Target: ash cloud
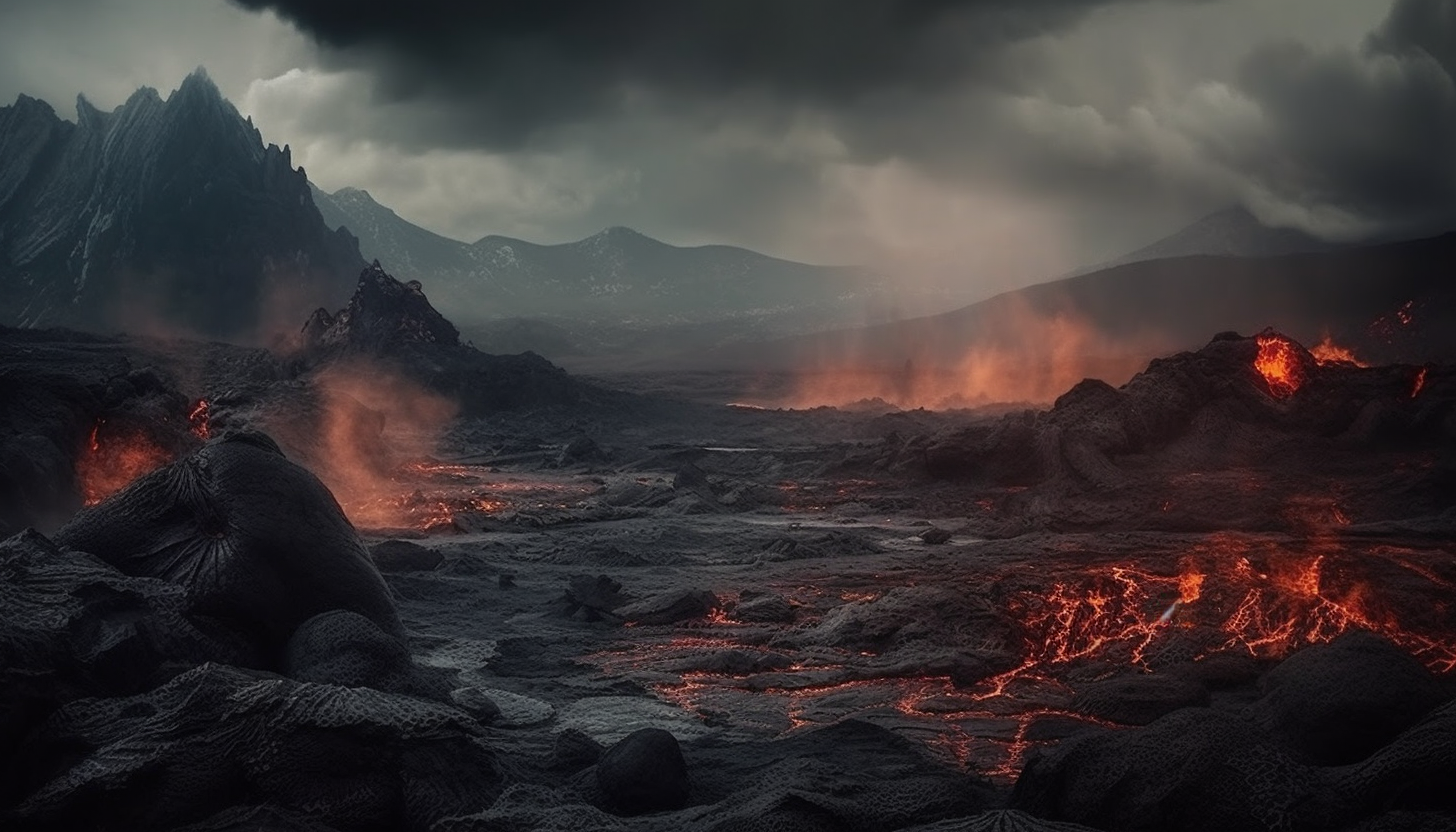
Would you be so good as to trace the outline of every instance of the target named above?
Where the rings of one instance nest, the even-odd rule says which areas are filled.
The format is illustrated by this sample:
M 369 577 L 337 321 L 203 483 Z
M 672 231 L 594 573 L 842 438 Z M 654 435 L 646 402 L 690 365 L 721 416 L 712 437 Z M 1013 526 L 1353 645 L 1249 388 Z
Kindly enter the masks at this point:
M 326 58 L 339 67 L 382 67 L 378 92 L 387 100 L 449 101 L 463 106 L 459 138 L 504 147 L 521 144 L 545 127 L 601 117 L 630 108 L 641 97 L 668 99 L 673 107 L 695 108 L 695 99 L 845 108 L 874 95 L 910 94 L 917 97 L 950 89 L 972 78 L 991 80 L 1003 73 L 999 50 L 1006 45 L 1068 27 L 1091 10 L 1113 0 L 903 0 L 889 4 L 875 0 L 717 0 L 689 3 L 571 0 L 522 1 L 464 5 L 436 0 L 415 3 L 341 4 L 319 0 L 233 0 L 244 8 L 275 11 L 326 46 Z
M 1443 231 L 1456 225 L 1456 0 L 1396 0 L 1383 24 L 1356 49 L 1316 50 L 1289 40 L 1255 48 L 1239 70 L 1238 89 L 1259 107 L 1263 122 L 1253 145 L 1228 149 L 1225 161 L 1245 171 L 1266 211 L 1333 236 L 1356 237 Z

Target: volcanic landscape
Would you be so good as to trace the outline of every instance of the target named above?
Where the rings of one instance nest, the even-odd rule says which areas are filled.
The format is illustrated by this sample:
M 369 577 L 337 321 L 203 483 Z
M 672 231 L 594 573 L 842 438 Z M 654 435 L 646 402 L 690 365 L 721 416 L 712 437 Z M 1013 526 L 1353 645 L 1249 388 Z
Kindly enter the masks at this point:
M 1275 331 L 1212 334 L 1204 347 L 1153 360 L 1121 387 L 1082 380 L 1045 406 L 906 411 L 877 402 L 793 410 L 714 399 L 714 381 L 651 378 L 635 392 L 567 373 L 536 355 L 489 356 L 466 345 L 417 284 L 397 281 L 376 264 L 364 270 L 348 308 L 314 313 L 295 340 L 269 349 L 52 330 L 0 330 L 4 494 L 0 555 L 4 824 L 16 828 L 285 829 L 960 830 L 1451 829 L 1456 768 L 1456 560 L 1456 367 L 1427 363 L 1368 366 L 1330 342 L 1305 346 Z

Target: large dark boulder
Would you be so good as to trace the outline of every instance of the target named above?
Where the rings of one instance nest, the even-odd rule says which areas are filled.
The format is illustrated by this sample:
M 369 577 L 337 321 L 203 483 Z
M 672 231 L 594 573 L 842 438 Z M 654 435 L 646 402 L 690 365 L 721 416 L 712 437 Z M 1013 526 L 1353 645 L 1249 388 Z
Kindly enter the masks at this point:
M 97 506 L 81 511 L 55 535 L 59 544 L 93 554 L 129 575 L 161 578 L 186 588 L 189 616 L 213 621 L 276 657 L 298 626 L 317 614 L 335 609 L 358 612 L 392 636 L 404 632 L 388 591 L 362 543 L 326 487 L 308 471 L 288 461 L 272 440 L 261 434 L 235 434 L 218 439 L 173 464 L 145 476 Z
M 1285 814 L 1311 797 L 1310 773 L 1269 742 L 1254 723 L 1239 716 L 1206 708 L 1187 708 L 1173 712 L 1143 728 L 1102 732 L 1076 737 L 1031 755 L 1013 791 L 1012 806 L 1040 817 L 1129 832 L 1208 831 L 1267 828 L 1268 818 Z
M 1398 812 L 1437 811 L 1444 813 L 1449 822 L 1456 810 L 1456 791 L 1450 787 L 1456 780 L 1456 700 L 1438 708 L 1361 763 L 1339 769 L 1335 792 L 1340 796 L 1340 816 L 1350 818 L 1380 810 L 1394 810 Z M 1422 829 L 1430 827 L 1413 822 L 1406 828 L 1392 822 L 1388 825 L 1370 824 L 1369 829 L 1403 828 Z
M 289 677 L 302 681 L 353 687 L 370 687 L 385 691 L 423 695 L 441 700 L 449 695 L 449 684 L 442 674 L 437 676 L 414 663 L 402 640 L 381 630 L 377 624 L 359 613 L 343 610 L 331 610 L 308 619 L 292 635 L 285 650 L 283 670 Z
M 598 763 L 596 772 L 598 784 L 612 806 L 622 814 L 631 815 L 681 808 L 687 801 L 690 791 L 687 767 L 677 740 L 672 734 L 662 729 L 644 728 L 630 734 L 605 752 Z
M 1251 706 L 1251 714 L 1282 742 L 1319 764 L 1336 765 L 1361 761 L 1451 697 L 1442 684 L 1420 662 L 1385 639 L 1367 631 L 1349 632 L 1329 644 L 1312 646 L 1290 656 L 1262 678 L 1263 697 Z
M 161 580 L 127 576 L 90 555 L 61 548 L 31 530 L 0 542 L 0 806 L 17 797 L 9 792 L 36 761 L 14 754 L 24 738 L 56 708 L 77 698 L 127 695 L 157 685 L 181 668 L 210 660 L 242 662 L 250 657 L 242 645 L 201 632 L 183 614 L 187 602 L 183 589 Z
M 1174 676 L 1134 674 L 1105 680 L 1087 685 L 1078 690 L 1070 705 L 1071 710 L 1097 718 L 1125 725 L 1145 725 L 1180 708 L 1207 705 L 1210 697 L 1206 689 L 1192 681 Z

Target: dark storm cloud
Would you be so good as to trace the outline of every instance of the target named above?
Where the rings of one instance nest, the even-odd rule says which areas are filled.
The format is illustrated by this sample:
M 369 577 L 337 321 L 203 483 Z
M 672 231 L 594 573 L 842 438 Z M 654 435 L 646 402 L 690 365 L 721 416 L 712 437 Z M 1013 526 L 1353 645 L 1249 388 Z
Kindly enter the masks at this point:
M 714 0 L 703 2 L 547 0 L 461 4 L 439 0 L 356 4 L 331 0 L 234 0 L 246 9 L 272 9 L 323 44 L 336 65 L 373 69 L 379 94 L 388 99 L 447 102 L 455 109 L 454 125 L 473 140 L 497 147 L 515 145 L 540 128 L 606 116 L 625 107 L 639 94 L 673 103 L 730 98 L 834 109 L 848 107 L 868 96 L 903 91 L 929 95 L 960 84 L 974 74 L 994 74 L 997 48 L 1067 26 L 1108 0 Z
M 1310 208 L 1326 208 L 1355 217 L 1378 232 L 1397 233 L 1444 230 L 1456 222 L 1456 0 L 1396 0 L 1383 24 L 1356 50 L 1316 51 L 1295 42 L 1270 43 L 1253 51 L 1239 72 L 1238 87 L 1263 109 L 1270 131 L 1260 146 L 1225 149 L 1225 161 L 1244 170 L 1278 199 Z

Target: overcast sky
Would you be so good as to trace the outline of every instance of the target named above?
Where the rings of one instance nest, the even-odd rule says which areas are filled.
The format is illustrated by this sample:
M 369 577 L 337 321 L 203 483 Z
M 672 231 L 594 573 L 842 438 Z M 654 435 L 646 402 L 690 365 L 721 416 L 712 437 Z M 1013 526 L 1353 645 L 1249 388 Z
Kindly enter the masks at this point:
M 50 101 L 69 119 L 77 92 L 109 110 L 143 84 L 167 93 L 200 64 L 271 142 L 291 144 L 295 159 L 324 190 L 359 186 L 412 222 L 464 241 L 495 232 L 547 243 L 578 239 L 610 225 L 626 225 L 676 244 L 730 243 L 809 262 L 867 262 L 905 271 L 948 271 L 990 289 L 1031 282 L 1121 254 L 1221 207 L 1243 205 L 1267 222 L 1343 239 L 1452 225 L 1456 211 L 1456 0 L 546 0 L 479 3 L 468 13 L 443 0 L 364 4 L 316 0 L 7 0 L 0 9 L 0 98 L 24 92 Z

